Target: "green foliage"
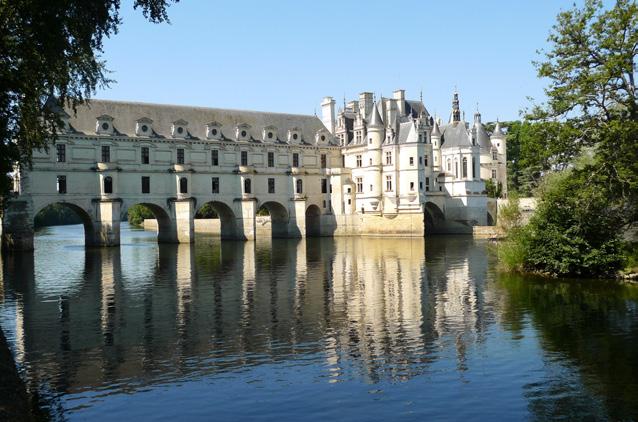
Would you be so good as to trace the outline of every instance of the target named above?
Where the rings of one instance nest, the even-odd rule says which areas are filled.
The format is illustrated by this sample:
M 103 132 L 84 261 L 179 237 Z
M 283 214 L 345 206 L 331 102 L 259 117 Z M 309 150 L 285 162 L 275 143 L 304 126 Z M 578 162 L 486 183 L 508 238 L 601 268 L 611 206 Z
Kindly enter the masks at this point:
M 264 207 L 263 206 L 259 208 L 256 215 L 259 216 L 269 216 L 270 214 L 268 210 Z
M 128 213 L 128 221 L 131 225 L 138 226 L 142 226 L 144 219 L 154 219 L 155 217 L 151 210 L 147 207 L 141 204 L 137 204 L 129 208 Z
M 487 179 L 486 181 L 485 179 L 485 187 L 487 192 L 487 196 L 491 198 L 500 198 L 502 195 L 502 187 L 500 183 L 491 179 Z
M 520 202 L 517 193 L 510 193 L 507 204 L 498 208 L 497 215 L 497 225 L 507 232 L 508 232 L 517 228 L 521 225 L 521 221 Z
M 638 6 L 635 1 L 617 0 L 614 6 L 605 11 L 600 0 L 586 0 L 582 8 L 574 7 L 559 14 L 558 21 L 549 37 L 551 51 L 545 53 L 545 60 L 537 64 L 539 76 L 550 79 L 546 92 L 549 101 L 543 106 L 536 106 L 528 117 L 533 121 L 527 130 L 521 124 L 519 140 L 521 169 L 538 170 L 544 177 L 535 193 L 540 199 L 538 208 L 528 225 L 512 231 L 507 244 L 502 248 L 503 262 L 508 268 L 540 272 L 558 276 L 611 276 L 627 264 L 629 255 L 620 234 L 638 220 L 638 109 L 634 80 L 636 55 L 638 51 Z M 525 138 L 536 139 L 539 144 L 526 142 Z
M 510 230 L 508 239 L 500 250 L 502 261 L 508 269 L 543 273 L 554 276 L 573 276 L 602 277 L 611 276 L 622 267 L 625 261 L 619 231 L 623 224 L 622 215 L 609 209 L 606 195 L 595 187 L 583 188 L 586 176 L 584 172 L 577 170 L 567 170 L 548 177 L 541 186 L 540 200 L 537 210 L 527 225 Z
M 218 216 L 212 205 L 210 203 L 206 203 L 198 210 L 195 216 L 196 219 L 209 219 L 218 218 Z
M 37 214 L 34 219 L 34 227 L 38 228 L 40 227 L 62 225 L 77 224 L 81 224 L 82 222 L 81 218 L 70 208 L 61 204 L 53 204 L 46 207 Z
M 31 165 L 32 149 L 37 148 L 47 148 L 48 143 L 54 140 L 61 125 L 59 106 L 50 100 L 54 96 L 58 98 L 57 104 L 68 105 L 73 109 L 92 94 L 95 89 L 110 84 L 105 64 L 100 58 L 103 46 L 103 39 L 116 33 L 121 20 L 119 14 L 121 0 L 62 0 L 41 2 L 25 0 L 0 1 L 0 99 L 0 198 L 6 198 L 10 188 L 9 173 L 16 162 L 23 167 Z M 166 8 L 171 0 L 134 0 L 133 7 L 142 9 L 143 15 L 152 22 L 162 22 L 167 20 Z

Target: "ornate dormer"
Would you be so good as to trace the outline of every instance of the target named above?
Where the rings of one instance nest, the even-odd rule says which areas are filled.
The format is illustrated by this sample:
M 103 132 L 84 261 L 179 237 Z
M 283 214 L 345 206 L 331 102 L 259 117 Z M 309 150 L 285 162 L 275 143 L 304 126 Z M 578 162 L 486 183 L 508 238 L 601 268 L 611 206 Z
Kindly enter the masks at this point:
M 172 137 L 175 138 L 181 138 L 183 139 L 187 137 L 188 133 L 187 127 L 188 123 L 188 122 L 182 119 L 173 122 L 171 132 Z
M 135 130 L 136 136 L 149 137 L 153 134 L 153 130 L 152 126 L 153 122 L 150 118 L 142 117 L 136 121 L 136 125 Z
M 114 117 L 104 114 L 96 118 L 96 133 L 103 135 L 112 135 L 114 132 L 113 123 Z
M 236 126 L 235 134 L 236 140 L 241 141 L 246 141 L 250 140 L 250 132 L 251 126 L 245 123 L 243 123 Z
M 301 129 L 297 127 L 294 127 L 288 130 L 288 143 L 293 144 L 300 144 L 303 139 L 302 138 L 302 133 Z
M 211 121 L 213 122 L 209 122 L 206 126 L 206 135 L 207 139 L 213 139 L 217 140 L 221 139 L 222 135 L 221 134 L 221 124 L 215 121 Z
M 276 127 L 272 125 L 268 125 L 263 128 L 262 135 L 262 139 L 266 142 L 275 142 L 277 138 L 277 127 Z

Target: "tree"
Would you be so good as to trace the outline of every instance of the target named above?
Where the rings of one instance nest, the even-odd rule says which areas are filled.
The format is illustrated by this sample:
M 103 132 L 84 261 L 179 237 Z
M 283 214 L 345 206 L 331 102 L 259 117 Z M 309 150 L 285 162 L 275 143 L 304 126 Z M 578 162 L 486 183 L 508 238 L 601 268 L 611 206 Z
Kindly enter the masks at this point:
M 151 210 L 147 207 L 141 204 L 137 204 L 129 208 L 128 213 L 128 221 L 131 225 L 136 226 L 141 226 L 145 219 L 155 219 L 155 217 Z
M 603 276 L 611 275 L 627 262 L 621 239 L 622 231 L 638 220 L 638 112 L 634 80 L 636 55 L 638 51 L 638 5 L 632 0 L 617 0 L 612 8 L 605 10 L 600 0 L 586 0 L 582 8 L 576 7 L 558 14 L 558 21 L 549 37 L 551 50 L 544 53 L 544 60 L 536 63 L 539 76 L 549 79 L 546 104 L 534 107 L 528 117 L 534 123 L 530 128 L 535 139 L 554 139 L 546 148 L 532 147 L 539 153 L 535 164 L 547 171 L 538 191 L 540 200 L 537 212 L 525 228 L 513 232 L 509 244 L 503 249 L 510 262 L 508 266 L 558 275 Z M 521 156 L 532 156 L 525 152 L 521 142 Z
M 22 167 L 30 165 L 33 148 L 47 148 L 48 142 L 54 140 L 61 123 L 57 107 L 53 106 L 51 98 L 57 98 L 57 104 L 67 105 L 72 109 L 90 97 L 98 87 L 107 86 L 111 81 L 107 76 L 108 72 L 100 56 L 103 51 L 103 38 L 116 34 L 121 21 L 119 14 L 121 0 L 53 0 L 42 2 L 24 0 L 0 1 L 0 110 L 0 204 L 9 192 L 11 183 L 8 173 L 14 169 L 15 162 Z M 134 9 L 140 8 L 144 16 L 154 23 L 167 21 L 167 6 L 179 0 L 134 0 Z

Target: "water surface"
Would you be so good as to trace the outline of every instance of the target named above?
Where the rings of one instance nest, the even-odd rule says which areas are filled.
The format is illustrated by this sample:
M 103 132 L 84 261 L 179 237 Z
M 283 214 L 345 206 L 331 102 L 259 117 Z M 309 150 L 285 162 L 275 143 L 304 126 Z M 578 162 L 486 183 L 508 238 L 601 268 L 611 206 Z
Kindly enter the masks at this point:
M 0 323 L 29 388 L 39 393 L 42 404 L 54 419 L 69 420 L 337 420 L 525 420 L 550 418 L 604 420 L 638 419 L 638 289 L 606 282 L 548 282 L 498 274 L 490 243 L 461 236 L 406 240 L 351 238 L 234 242 L 200 237 L 195 245 L 156 245 L 153 233 L 122 228 L 122 247 L 84 250 L 82 226 L 60 226 L 38 232 L 35 253 L 5 257 L 0 268 Z

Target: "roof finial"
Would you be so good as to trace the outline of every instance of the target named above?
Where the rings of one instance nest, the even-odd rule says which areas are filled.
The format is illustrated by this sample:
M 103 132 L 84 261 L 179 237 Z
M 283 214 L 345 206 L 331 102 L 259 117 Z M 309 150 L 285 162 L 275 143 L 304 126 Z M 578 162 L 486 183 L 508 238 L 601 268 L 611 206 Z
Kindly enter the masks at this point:
M 344 91 L 343 98 L 343 109 L 345 112 L 346 108 L 346 96 Z
M 423 103 L 423 91 L 421 88 L 420 93 L 420 102 Z

